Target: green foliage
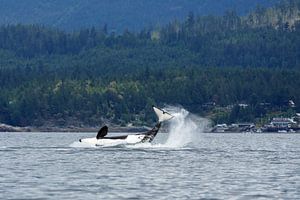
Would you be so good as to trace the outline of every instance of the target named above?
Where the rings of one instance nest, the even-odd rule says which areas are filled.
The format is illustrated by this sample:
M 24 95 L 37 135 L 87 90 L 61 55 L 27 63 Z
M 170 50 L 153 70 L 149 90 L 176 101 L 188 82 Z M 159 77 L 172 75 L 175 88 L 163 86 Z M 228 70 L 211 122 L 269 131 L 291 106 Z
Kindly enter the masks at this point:
M 12 80 L 1 85 L 1 92 L 0 101 L 1 111 L 0 115 L 3 122 L 20 125 L 25 125 L 38 123 L 38 119 L 47 119 L 54 118 L 58 114 L 64 119 L 74 116 L 86 123 L 95 124 L 99 121 L 107 119 L 120 124 L 132 121 L 140 121 L 155 120 L 150 107 L 152 104 L 163 106 L 164 104 L 181 105 L 194 112 L 203 113 L 203 104 L 212 101 L 221 106 L 243 102 L 249 103 L 249 108 L 243 109 L 237 106 L 233 108 L 231 114 L 226 119 L 231 122 L 238 121 L 251 121 L 265 114 L 264 109 L 260 107 L 260 102 L 269 102 L 273 108 L 286 106 L 289 99 L 293 99 L 296 104 L 300 103 L 300 93 L 297 88 L 300 84 L 300 71 L 268 69 L 214 68 L 190 68 L 183 70 L 179 68 L 172 68 L 163 70 L 150 70 L 145 74 L 144 70 L 137 72 L 109 77 L 105 74 L 91 74 L 87 80 L 86 76 L 73 78 L 73 68 L 69 68 L 68 74 L 61 78 L 61 72 L 47 71 L 42 73 L 38 70 L 33 70 L 16 85 L 14 83 L 18 76 L 25 73 L 27 69 L 21 69 L 17 72 L 10 69 L 3 70 L 1 80 Z
M 246 17 L 239 17 L 234 11 L 229 11 L 223 16 L 198 17 L 191 13 L 183 24 L 176 21 L 159 29 L 146 29 L 138 33 L 125 32 L 120 35 L 108 34 L 106 29 L 99 30 L 92 28 L 70 33 L 34 25 L 0 26 L 0 121 L 15 125 L 40 125 L 42 121 L 56 119 L 61 125 L 70 118 L 75 118 L 87 124 L 94 125 L 108 120 L 125 126 L 130 121 L 136 124 L 151 123 L 156 118 L 151 110 L 151 105 L 179 104 L 196 113 L 210 113 L 202 106 L 209 102 L 213 102 L 220 107 L 224 107 L 242 102 L 249 104 L 247 108 L 233 107 L 231 111 L 217 111 L 213 117 L 218 122 L 253 121 L 266 115 L 269 108 L 261 106 L 262 102 L 271 105 L 271 109 L 286 109 L 287 102 L 291 99 L 298 105 L 300 104 L 300 48 L 300 27 L 294 19 L 292 26 L 284 26 L 285 21 L 272 25 L 273 21 L 261 22 L 252 19 L 264 18 L 270 10 L 258 10 Z M 292 13 L 300 11 L 296 4 L 289 4 L 277 13 L 275 7 L 272 11 L 278 16 L 286 10 L 294 9 Z

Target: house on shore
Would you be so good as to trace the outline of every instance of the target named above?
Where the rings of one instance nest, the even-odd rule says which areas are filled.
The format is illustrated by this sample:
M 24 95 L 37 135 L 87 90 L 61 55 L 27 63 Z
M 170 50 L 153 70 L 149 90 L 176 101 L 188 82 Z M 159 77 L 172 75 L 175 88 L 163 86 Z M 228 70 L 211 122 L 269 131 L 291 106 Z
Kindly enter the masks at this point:
M 263 132 L 291 132 L 300 130 L 300 128 L 298 124 L 294 119 L 295 118 L 286 118 L 280 117 L 278 118 L 273 118 L 269 124 L 265 125 L 262 129 Z

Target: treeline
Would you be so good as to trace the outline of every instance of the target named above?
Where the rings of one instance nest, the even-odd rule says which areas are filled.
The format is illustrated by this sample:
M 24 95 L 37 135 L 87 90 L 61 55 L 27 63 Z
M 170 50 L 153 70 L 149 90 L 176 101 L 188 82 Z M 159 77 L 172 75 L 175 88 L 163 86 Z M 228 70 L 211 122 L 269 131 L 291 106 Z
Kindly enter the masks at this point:
M 300 26 L 294 15 L 299 11 L 299 1 L 295 0 L 281 6 L 266 10 L 258 7 L 256 11 L 245 17 L 239 17 L 231 10 L 223 16 L 196 17 L 191 12 L 184 22 L 173 22 L 164 27 L 144 30 L 138 33 L 126 31 L 120 35 L 108 32 L 107 27 L 86 29 L 78 32 L 70 33 L 35 25 L 9 25 L 0 27 L 0 122 L 16 125 L 42 125 L 43 121 L 52 119 L 59 120 L 62 125 L 71 117 L 92 125 L 107 121 L 125 125 L 129 122 L 141 123 L 151 123 L 155 117 L 151 110 L 151 105 L 179 104 L 196 113 L 210 112 L 204 106 L 208 101 L 224 107 L 242 102 L 250 105 L 243 120 L 248 121 L 266 115 L 268 111 L 259 105 L 267 103 L 274 110 L 284 108 L 291 98 L 299 106 L 300 66 Z M 225 117 L 214 117 L 222 121 L 236 121 L 242 119 L 233 108 L 232 115 Z M 269 21 L 258 20 L 268 16 Z M 290 18 L 285 17 L 290 11 Z M 282 16 L 279 21 L 277 16 Z
M 188 16 L 186 21 L 182 22 L 175 21 L 163 27 L 152 28 L 143 30 L 138 33 L 134 33 L 126 31 L 122 34 L 109 33 L 107 27 L 84 29 L 77 32 L 69 33 L 36 25 L 9 25 L 0 27 L 0 49 L 7 50 L 13 52 L 16 56 L 30 59 L 43 56 L 56 55 L 77 55 L 81 53 L 86 54 L 97 46 L 100 55 L 99 49 L 104 49 L 114 56 L 122 49 L 129 54 L 134 54 L 138 51 L 142 50 L 140 57 L 152 59 L 153 52 L 159 52 L 166 55 L 157 59 L 167 62 L 172 62 L 172 59 L 177 56 L 175 52 L 186 57 L 180 61 L 187 60 L 182 64 L 189 65 L 194 64 L 198 66 L 217 67 L 225 66 L 260 67 L 277 67 L 292 68 L 299 67 L 299 38 L 300 22 L 299 24 L 300 4 L 299 0 L 290 0 L 276 6 L 277 7 L 267 9 L 260 7 L 245 17 L 238 16 L 235 11 L 229 11 L 223 16 L 214 16 L 198 17 L 191 13 Z
M 175 68 L 163 70 L 147 70 L 116 77 L 101 76 L 96 74 L 84 79 L 72 77 L 72 74 L 62 77 L 61 72 L 46 71 L 42 73 L 38 70 L 27 71 L 26 69 L 12 70 L 7 70 L 4 76 L 1 76 L 1 80 L 17 81 L 19 75 L 23 75 L 23 82 L 13 87 L 9 87 L 15 83 L 2 83 L 0 98 L 0 121 L 16 125 L 39 125 L 44 119 L 66 119 L 70 117 L 75 117 L 88 124 L 96 124 L 100 121 L 108 120 L 115 123 L 124 125 L 129 122 L 139 122 L 150 123 L 155 119 L 151 109 L 151 105 L 163 106 L 164 104 L 181 105 L 196 113 L 204 113 L 205 109 L 204 105 L 208 102 L 213 102 L 217 105 L 223 107 L 239 103 L 248 103 L 251 109 L 249 115 L 254 119 L 266 114 L 268 110 L 260 104 L 267 103 L 273 109 L 281 109 L 288 106 L 288 102 L 291 98 L 296 104 L 300 103 L 300 93 L 299 89 L 300 83 L 300 71 L 285 70 L 226 68 L 228 69 L 210 68 L 201 69 L 197 68 Z M 239 120 L 237 115 L 236 118 L 229 120 Z M 28 79 L 24 78 L 25 73 Z

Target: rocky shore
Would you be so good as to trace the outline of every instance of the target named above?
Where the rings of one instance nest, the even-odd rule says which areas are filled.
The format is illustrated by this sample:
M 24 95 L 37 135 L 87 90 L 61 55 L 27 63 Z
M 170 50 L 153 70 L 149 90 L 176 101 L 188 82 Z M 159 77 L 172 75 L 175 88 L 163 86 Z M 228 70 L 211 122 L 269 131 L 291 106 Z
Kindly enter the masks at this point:
M 0 126 L 0 132 L 30 132 L 31 130 L 31 128 L 27 127 L 23 127 L 13 126 L 1 123 Z

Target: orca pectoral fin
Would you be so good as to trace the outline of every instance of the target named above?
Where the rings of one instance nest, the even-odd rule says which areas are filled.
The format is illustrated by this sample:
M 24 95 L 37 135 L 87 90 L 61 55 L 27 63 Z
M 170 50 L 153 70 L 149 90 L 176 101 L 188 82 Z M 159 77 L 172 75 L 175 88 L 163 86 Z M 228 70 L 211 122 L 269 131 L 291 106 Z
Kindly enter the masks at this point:
M 108 132 L 108 127 L 107 126 L 103 126 L 98 132 L 97 136 L 95 137 L 98 139 L 102 138 L 106 136 Z

